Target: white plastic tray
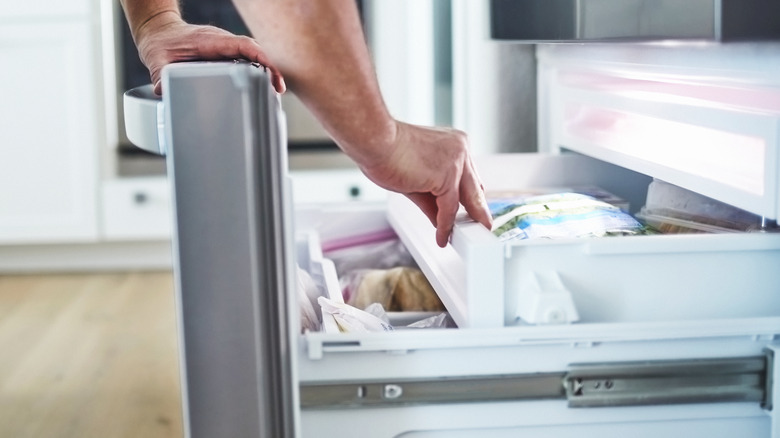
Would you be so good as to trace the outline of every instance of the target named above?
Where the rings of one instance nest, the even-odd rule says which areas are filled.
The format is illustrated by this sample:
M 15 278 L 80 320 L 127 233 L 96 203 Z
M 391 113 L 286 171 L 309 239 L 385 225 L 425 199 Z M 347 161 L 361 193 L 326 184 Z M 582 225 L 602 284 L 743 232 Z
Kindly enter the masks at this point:
M 391 197 L 388 211 L 390 221 L 421 266 L 459 327 L 497 327 L 508 325 L 571 322 L 598 323 L 669 321 L 705 319 L 765 317 L 780 314 L 780 269 L 780 234 L 669 235 L 550 240 L 529 240 L 503 244 L 483 227 L 469 220 L 456 224 L 451 245 L 443 249 L 436 247 L 433 239 L 434 231 L 425 217 L 404 196 Z M 568 156 L 514 155 L 480 159 L 479 168 L 486 187 L 507 189 L 507 180 L 514 180 L 518 189 L 540 186 L 595 183 L 610 191 L 640 188 L 648 181 L 641 176 L 623 175 L 610 182 L 611 170 L 586 157 Z M 577 311 L 571 311 L 562 295 L 569 294 Z M 588 175 L 600 175 L 601 181 L 592 181 Z M 632 200 L 632 209 L 640 206 Z

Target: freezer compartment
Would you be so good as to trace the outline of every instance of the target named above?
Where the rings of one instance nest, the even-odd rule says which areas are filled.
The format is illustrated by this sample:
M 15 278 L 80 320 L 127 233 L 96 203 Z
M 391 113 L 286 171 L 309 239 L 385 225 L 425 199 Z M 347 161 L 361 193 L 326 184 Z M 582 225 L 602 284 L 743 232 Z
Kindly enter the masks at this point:
M 450 245 L 442 250 L 434 244 L 434 229 L 414 205 L 400 195 L 389 200 L 388 215 L 391 223 L 415 257 L 459 327 L 496 327 L 527 324 L 604 323 L 764 317 L 780 314 L 777 292 L 780 282 L 780 235 L 764 233 L 635 236 L 552 240 L 529 240 L 501 243 L 492 233 L 464 216 L 456 225 Z M 643 175 L 583 156 L 504 155 L 480 157 L 476 163 L 487 190 L 499 190 L 596 185 L 629 201 L 634 212 L 643 205 L 650 179 Z
M 414 260 L 387 221 L 385 203 L 359 203 L 307 204 L 303 203 L 296 208 L 296 223 L 299 235 L 297 249 L 299 266 L 307 271 L 320 289 L 320 295 L 327 298 L 337 305 L 343 305 L 350 294 L 364 293 L 361 300 L 349 302 L 353 307 L 362 309 L 369 303 L 382 305 L 374 313 L 381 316 L 394 330 L 404 329 L 411 324 L 442 328 L 453 325 L 436 293 L 424 277 Z M 322 320 L 321 331 L 325 333 L 338 333 L 345 331 L 345 327 L 340 328 L 334 315 L 321 308 L 320 303 L 315 303 L 315 307 Z M 413 300 L 427 295 L 427 301 Z M 405 297 L 398 296 L 405 293 Z
M 568 324 L 434 330 L 400 330 L 377 333 L 308 332 L 298 338 L 298 374 L 302 436 L 319 436 L 324 431 L 338 430 L 341 437 L 495 437 L 524 436 L 533 437 L 628 436 L 682 436 L 689 437 L 772 436 L 775 366 L 772 346 L 780 333 L 780 319 L 775 317 L 715 320 L 594 322 Z M 321 242 L 332 242 L 354 235 L 363 235 L 387 228 L 387 211 L 385 205 L 343 204 L 296 211 L 296 228 L 315 230 Z M 554 157 L 552 161 L 593 168 L 582 157 Z M 421 237 L 433 243 L 433 231 Z M 306 251 L 318 257 L 316 244 Z

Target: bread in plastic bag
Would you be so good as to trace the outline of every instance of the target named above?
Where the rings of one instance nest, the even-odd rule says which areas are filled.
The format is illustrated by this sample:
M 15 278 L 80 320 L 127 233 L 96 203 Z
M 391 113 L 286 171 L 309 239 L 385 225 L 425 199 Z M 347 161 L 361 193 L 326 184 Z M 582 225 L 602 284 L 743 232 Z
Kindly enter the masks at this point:
M 357 271 L 350 275 L 348 284 L 342 286 L 342 291 L 346 301 L 357 308 L 364 309 L 372 303 L 379 303 L 388 311 L 443 311 L 445 308 L 423 273 L 418 268 L 400 267 L 383 270 L 369 270 Z

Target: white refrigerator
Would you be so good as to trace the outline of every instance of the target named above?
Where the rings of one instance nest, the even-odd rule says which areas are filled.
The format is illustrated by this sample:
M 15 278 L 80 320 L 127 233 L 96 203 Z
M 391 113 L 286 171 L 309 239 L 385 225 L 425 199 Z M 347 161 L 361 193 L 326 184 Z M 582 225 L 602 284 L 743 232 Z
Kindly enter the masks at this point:
M 634 213 L 645 204 L 650 185 L 659 180 L 757 214 L 763 221 L 751 232 L 661 235 L 505 242 L 463 216 L 456 225 L 450 245 L 438 249 L 429 221 L 402 196 L 391 196 L 386 203 L 298 205 L 292 200 L 286 160 L 284 113 L 263 69 L 244 63 L 192 63 L 169 66 L 164 73 L 165 96 L 157 98 L 146 88 L 131 90 L 125 98 L 128 135 L 135 144 L 166 155 L 175 215 L 173 246 L 180 342 L 185 431 L 191 437 L 626 437 L 780 437 L 775 355 L 780 331 L 780 233 L 773 232 L 780 205 L 780 44 L 723 45 L 540 45 L 537 49 L 540 153 L 476 156 L 477 166 L 487 190 L 508 191 L 527 188 L 597 186 L 626 200 Z M 445 305 L 457 328 L 399 330 L 377 333 L 344 333 L 324 314 L 322 331 L 301 333 L 295 281 L 296 264 L 311 274 L 323 295 L 337 299 L 340 292 L 332 262 L 323 256 L 322 243 L 390 230 L 399 236 Z

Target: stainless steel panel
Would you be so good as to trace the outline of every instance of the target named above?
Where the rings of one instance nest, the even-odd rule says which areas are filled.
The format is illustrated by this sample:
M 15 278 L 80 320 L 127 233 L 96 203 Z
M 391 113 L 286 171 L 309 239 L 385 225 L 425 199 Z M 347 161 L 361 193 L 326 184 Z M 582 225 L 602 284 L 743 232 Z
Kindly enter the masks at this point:
M 519 0 L 491 0 L 491 36 L 496 39 L 533 42 L 600 41 L 629 40 L 636 41 L 675 39 L 699 39 L 719 41 L 773 39 L 780 39 L 780 21 L 775 18 L 780 14 L 780 3 L 763 0 Z
M 423 380 L 399 380 L 380 382 L 340 382 L 325 384 L 302 384 L 301 389 L 301 405 L 303 409 L 316 409 L 356 408 L 376 406 L 474 402 L 520 400 L 561 399 L 566 396 L 562 382 L 565 373 L 535 373 L 537 374 L 481 377 L 443 378 Z
M 286 290 L 293 290 L 291 230 L 286 221 L 290 210 L 283 185 L 286 166 L 283 134 L 278 117 L 282 117 L 277 97 L 270 87 L 268 76 L 261 70 L 246 64 L 205 64 L 173 65 L 164 72 L 164 104 L 168 170 L 173 188 L 176 223 L 173 247 L 180 330 L 186 431 L 191 437 L 285 437 L 294 435 L 294 409 L 296 403 L 292 380 Z

